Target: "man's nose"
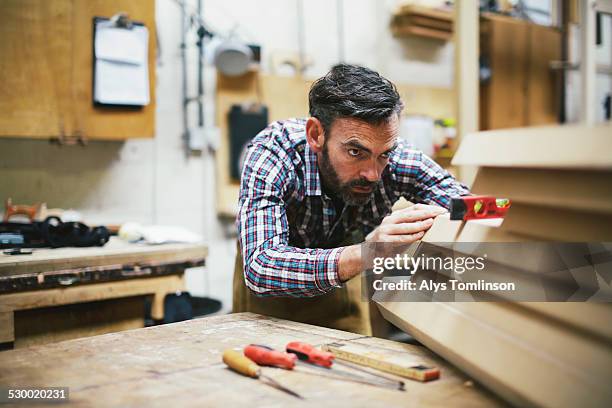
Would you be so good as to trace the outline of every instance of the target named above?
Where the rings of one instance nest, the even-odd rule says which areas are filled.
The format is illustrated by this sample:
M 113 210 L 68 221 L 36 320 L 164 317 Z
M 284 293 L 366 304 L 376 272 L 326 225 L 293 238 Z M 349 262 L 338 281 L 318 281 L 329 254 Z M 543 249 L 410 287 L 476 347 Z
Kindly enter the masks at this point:
M 362 169 L 360 176 L 370 182 L 378 182 L 380 178 L 381 174 L 381 170 L 380 172 L 376 164 L 369 164 L 368 166 Z

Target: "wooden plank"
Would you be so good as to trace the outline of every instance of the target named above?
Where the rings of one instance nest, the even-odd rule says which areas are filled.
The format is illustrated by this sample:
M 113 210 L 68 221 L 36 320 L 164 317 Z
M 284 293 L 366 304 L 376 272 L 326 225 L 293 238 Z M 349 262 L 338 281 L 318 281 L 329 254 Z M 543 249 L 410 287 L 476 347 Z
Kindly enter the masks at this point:
M 447 31 L 428 27 L 412 25 L 393 25 L 392 28 L 392 32 L 395 37 L 399 37 L 408 35 L 412 35 L 434 39 L 447 41 L 453 38 L 452 32 Z
M 484 131 L 470 134 L 464 139 L 453 159 L 453 165 L 471 165 L 497 167 L 534 168 L 552 168 L 607 170 L 612 169 L 612 156 L 610 152 L 610 134 L 612 134 L 612 122 L 595 126 L 569 125 Z M 576 142 L 582 137 L 581 142 Z
M 543 169 L 480 167 L 471 191 L 476 194 L 511 198 L 513 203 L 523 203 L 547 207 L 552 207 L 606 213 L 612 213 L 612 172 L 600 171 L 579 171 Z
M 480 51 L 479 42 L 479 29 L 480 23 L 477 9 L 469 2 L 462 1 L 457 3 L 455 8 L 454 21 L 455 28 L 454 35 L 455 54 L 454 65 L 454 80 L 456 91 L 454 101 L 457 120 L 457 138 L 454 145 L 455 148 L 467 134 L 478 130 L 479 122 L 479 55 Z M 474 169 L 467 167 L 458 168 L 457 176 L 460 180 L 470 185 L 474 174 Z
M 612 241 L 612 213 L 597 213 L 539 206 L 519 203 L 512 205 L 511 209 L 506 216 L 501 231 L 531 236 L 541 239 L 568 242 L 607 242 Z
M 248 406 L 277 406 L 298 403 L 296 399 L 258 381 L 237 374 L 221 364 L 221 352 L 228 348 L 241 348 L 251 343 L 265 344 L 281 350 L 288 342 L 298 340 L 317 345 L 341 341 L 367 345 L 413 360 L 420 360 L 441 368 L 442 374 L 440 380 L 424 383 L 410 381 L 406 383 L 406 392 L 402 392 L 327 378 L 318 370 L 305 369 L 292 371 L 264 367 L 264 373 L 304 396 L 306 400 L 298 402 L 304 406 L 422 406 L 462 406 L 479 407 L 504 406 L 502 402 L 475 384 L 466 387 L 466 376 L 423 347 L 364 337 L 356 334 L 246 313 L 198 319 L 175 324 L 110 334 L 0 353 L 0 382 L 5 386 L 22 385 L 26 382 L 38 386 L 59 385 L 70 388 L 70 399 L 74 404 L 102 406 L 186 405 L 195 406 Z
M 398 9 L 393 15 L 400 16 L 421 16 L 426 17 L 432 19 L 436 19 L 449 22 L 453 22 L 453 15 L 451 11 L 442 9 L 437 9 L 429 7 L 425 7 L 411 4 L 412 5 L 401 5 Z
M 155 0 L 90 0 L 86 1 L 74 0 L 74 16 L 73 33 L 74 51 L 72 68 L 73 72 L 73 89 L 75 97 L 75 130 L 78 135 L 91 139 L 118 140 L 129 138 L 149 138 L 154 136 L 155 130 L 155 107 L 156 103 L 155 86 L 156 76 L 155 72 L 156 50 Z M 142 108 L 124 108 L 94 107 L 92 100 L 92 62 L 93 58 L 92 39 L 92 20 L 94 16 L 105 17 L 110 17 L 119 12 L 127 12 L 130 18 L 144 23 L 149 31 L 149 38 L 148 59 L 150 103 Z
M 170 275 L 160 277 L 136 279 L 104 283 L 83 285 L 77 285 L 65 288 L 51 289 L 5 294 L 0 296 L 0 312 L 11 312 L 17 310 L 23 310 L 102 300 L 145 295 L 154 295 L 152 314 L 153 318 L 158 319 L 163 318 L 163 299 L 166 294 L 184 290 L 184 281 L 182 276 Z
M 157 262 L 162 263 L 194 261 L 203 259 L 207 256 L 208 250 L 207 246 L 203 244 L 171 244 L 157 245 L 135 244 L 128 243 L 113 236 L 108 243 L 102 247 L 43 249 L 35 249 L 32 255 L 24 256 L 11 256 L 0 253 L 0 277 L 23 274 L 29 274 L 106 265 L 132 265 L 142 263 L 150 263 Z
M 73 133 L 73 106 L 71 60 L 73 27 L 72 0 L 2 0 L 0 6 L 0 84 L 0 136 L 47 138 L 51 136 L 69 135 Z
M 455 364 L 516 406 L 539 406 L 562 407 L 587 406 L 608 406 L 612 400 L 612 393 L 608 380 L 612 374 L 612 349 L 610 343 L 599 340 L 523 310 L 517 304 L 484 302 L 474 303 L 459 302 L 451 303 L 423 303 L 381 302 L 380 306 L 382 314 L 394 324 Z M 612 309 L 608 308 L 606 315 L 609 320 Z

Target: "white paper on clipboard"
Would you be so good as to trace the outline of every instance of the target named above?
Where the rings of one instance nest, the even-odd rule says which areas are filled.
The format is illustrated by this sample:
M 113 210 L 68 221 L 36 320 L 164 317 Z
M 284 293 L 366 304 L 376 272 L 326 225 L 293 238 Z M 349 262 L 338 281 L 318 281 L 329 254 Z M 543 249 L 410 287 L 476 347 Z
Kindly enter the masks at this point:
M 96 26 L 94 48 L 95 46 L 95 58 L 94 101 L 103 104 L 144 106 L 150 103 L 148 67 L 148 30 L 145 26 L 133 24 L 130 29 L 118 27 L 110 21 L 97 21 Z

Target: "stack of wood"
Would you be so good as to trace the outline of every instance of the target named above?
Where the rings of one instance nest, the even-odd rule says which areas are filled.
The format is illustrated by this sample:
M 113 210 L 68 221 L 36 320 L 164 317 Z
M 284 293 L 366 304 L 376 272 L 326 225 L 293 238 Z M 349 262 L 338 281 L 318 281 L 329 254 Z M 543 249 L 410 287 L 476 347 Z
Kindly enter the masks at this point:
M 448 9 L 436 9 L 413 5 L 401 5 L 393 15 L 390 26 L 392 33 L 396 37 L 402 37 L 412 35 L 447 41 L 452 38 L 453 26 L 453 17 L 452 12 Z
M 612 307 L 611 303 L 583 302 L 437 302 L 423 303 L 393 302 L 391 296 L 378 304 L 386 319 L 407 332 L 511 403 L 518 406 L 611 406 L 612 390 L 609 386 L 612 370 Z M 612 240 L 612 142 L 612 125 L 594 127 L 568 126 L 481 132 L 467 136 L 455 156 L 454 165 L 480 166 L 472 189 L 474 193 L 511 198 L 512 206 L 503 222 L 457 221 L 439 216 L 423 240 L 434 246 L 452 242 L 595 242 L 610 250 L 608 243 Z M 599 298 L 609 298 L 611 289 L 610 273 L 612 262 L 605 259 L 572 271 L 575 278 L 598 275 Z M 513 267 L 522 268 L 533 259 L 515 259 Z

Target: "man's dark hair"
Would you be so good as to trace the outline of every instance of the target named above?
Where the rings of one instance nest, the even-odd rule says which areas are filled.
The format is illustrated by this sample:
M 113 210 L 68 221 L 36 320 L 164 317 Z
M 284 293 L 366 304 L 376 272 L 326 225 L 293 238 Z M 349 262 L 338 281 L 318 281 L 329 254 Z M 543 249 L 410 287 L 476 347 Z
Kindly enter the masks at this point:
M 357 118 L 374 125 L 378 125 L 389 119 L 394 114 L 399 115 L 403 107 L 400 97 L 394 84 L 376 72 L 367 68 L 355 65 L 341 64 L 335 66 L 323 77 L 315 81 L 309 90 L 309 111 L 311 116 L 316 118 L 322 123 L 324 130 L 329 131 L 334 120 L 338 118 Z

